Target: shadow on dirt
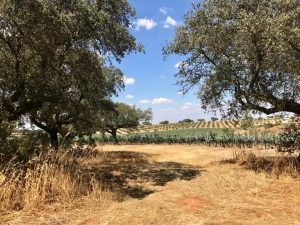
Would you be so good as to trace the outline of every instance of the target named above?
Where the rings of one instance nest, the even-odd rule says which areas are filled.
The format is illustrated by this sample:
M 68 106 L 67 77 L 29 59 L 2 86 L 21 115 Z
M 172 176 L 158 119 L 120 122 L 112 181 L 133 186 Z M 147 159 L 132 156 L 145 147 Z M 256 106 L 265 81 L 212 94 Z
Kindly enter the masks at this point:
M 95 179 L 100 182 L 107 188 L 118 194 L 118 200 L 122 201 L 125 197 L 130 197 L 138 199 L 142 199 L 148 195 L 155 192 L 155 186 L 163 186 L 172 181 L 177 179 L 182 180 L 190 180 L 194 178 L 203 171 L 196 167 L 184 164 L 173 162 L 162 162 L 150 161 L 151 154 L 123 151 L 119 151 L 117 152 L 109 152 L 101 153 L 104 160 L 100 162 L 91 164 L 86 168 L 84 169 L 86 173 L 94 173 Z

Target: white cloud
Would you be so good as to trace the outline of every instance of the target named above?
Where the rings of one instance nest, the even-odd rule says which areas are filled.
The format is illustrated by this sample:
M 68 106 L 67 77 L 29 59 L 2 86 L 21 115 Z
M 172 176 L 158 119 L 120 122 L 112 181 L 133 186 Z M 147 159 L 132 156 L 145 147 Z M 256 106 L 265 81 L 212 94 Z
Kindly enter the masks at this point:
M 182 64 L 184 62 L 179 62 L 173 66 L 176 68 L 179 68 Z
M 152 104 L 170 104 L 174 103 L 174 101 L 170 99 L 161 97 L 159 98 L 154 98 L 152 102 Z
M 137 19 L 135 23 L 134 22 L 135 28 L 135 29 L 139 31 L 141 28 L 145 28 L 146 30 L 150 30 L 154 28 L 157 24 L 154 20 L 146 18 L 140 18 L 142 19 Z
M 139 101 L 139 103 L 144 104 L 148 104 L 152 101 L 145 99 L 143 99 Z
M 160 8 L 159 10 L 162 14 L 167 15 L 167 14 L 169 10 L 169 8 L 165 7 Z
M 182 106 L 183 111 L 184 110 L 194 110 L 202 108 L 200 106 L 200 105 L 194 103 L 188 102 L 186 103 Z
M 184 95 L 183 91 L 179 91 L 178 90 L 177 95 L 183 96 Z
M 157 105 L 170 104 L 174 103 L 174 101 L 170 99 L 162 97 L 158 97 L 160 98 L 155 98 L 151 101 L 152 100 L 145 99 L 139 100 L 139 103 L 142 104 L 150 104 Z
M 179 69 L 179 68 L 188 66 L 189 65 L 185 62 L 178 62 L 178 63 L 174 65 L 174 67 Z
M 123 82 L 124 80 L 125 85 L 131 85 L 135 84 L 135 79 L 133 78 L 131 78 L 124 76 Z
M 161 111 L 169 111 L 170 112 L 176 110 L 176 109 L 172 107 L 167 107 L 169 108 L 162 108 Z
M 161 121 L 167 120 L 171 122 L 177 122 L 182 119 L 189 118 L 196 121 L 196 120 L 200 118 L 207 119 L 215 115 L 206 112 L 201 108 L 199 104 L 190 102 L 187 103 L 182 105 L 178 107 L 175 107 L 175 106 L 171 108 L 167 107 L 163 108 L 153 109 L 153 123 L 157 124 Z
M 124 97 L 127 99 L 133 99 L 135 97 L 133 95 L 129 95 L 129 94 Z
M 159 10 L 159 12 L 163 14 L 163 15 L 167 15 L 168 13 L 173 11 L 173 9 L 171 8 L 165 7 L 161 7 Z
M 165 28 L 169 28 L 171 26 L 176 26 L 178 24 L 176 20 L 169 16 L 168 16 L 164 22 L 162 23 L 164 24 L 163 27 Z

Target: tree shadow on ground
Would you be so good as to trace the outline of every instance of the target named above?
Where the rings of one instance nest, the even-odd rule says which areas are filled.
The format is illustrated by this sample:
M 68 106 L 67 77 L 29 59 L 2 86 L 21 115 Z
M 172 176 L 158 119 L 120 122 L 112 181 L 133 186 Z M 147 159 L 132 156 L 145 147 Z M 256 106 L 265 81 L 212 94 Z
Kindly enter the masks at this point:
M 89 166 L 84 169 L 86 173 L 93 173 L 96 180 L 102 183 L 108 189 L 118 194 L 118 200 L 122 201 L 125 197 L 130 197 L 138 199 L 142 199 L 148 195 L 155 192 L 155 187 L 167 185 L 166 184 L 177 179 L 182 180 L 190 180 L 194 178 L 203 171 L 199 168 L 184 164 L 175 162 L 159 162 L 150 160 L 152 155 L 144 153 L 123 151 L 116 152 L 102 152 L 104 160 L 100 162 L 89 164 Z

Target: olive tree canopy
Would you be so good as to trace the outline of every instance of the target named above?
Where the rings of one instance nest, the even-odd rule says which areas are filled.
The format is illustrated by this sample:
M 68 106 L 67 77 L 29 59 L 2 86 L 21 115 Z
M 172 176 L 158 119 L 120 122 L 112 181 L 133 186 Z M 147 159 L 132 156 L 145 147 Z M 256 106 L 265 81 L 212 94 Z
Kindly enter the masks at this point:
M 130 19 L 135 13 L 126 0 L 22 0 L 2 0 L 0 4 L 0 111 L 9 121 L 18 120 L 23 116 L 29 117 L 32 123 L 49 133 L 53 144 L 57 146 L 57 135 L 64 125 L 75 124 L 77 128 L 90 126 L 85 123 L 90 121 L 92 113 L 111 106 L 110 99 L 112 95 L 116 94 L 118 89 L 123 87 L 123 75 L 120 70 L 106 65 L 106 58 L 120 60 L 125 54 L 141 49 L 136 43 L 134 37 L 129 33 Z
M 134 128 L 141 124 L 149 122 L 152 120 L 152 110 L 151 108 L 144 110 L 134 107 L 136 106 L 131 106 L 124 103 L 115 103 L 114 106 L 114 112 L 106 113 L 105 115 L 101 116 L 99 121 L 100 127 L 103 131 L 110 133 L 116 142 L 118 141 L 117 138 L 117 130 L 121 128 Z
M 239 1 L 231 0 L 226 1 L 218 0 L 206 0 L 193 5 L 191 10 L 185 15 L 183 24 L 177 27 L 175 38 L 164 49 L 164 55 L 176 54 L 186 57 L 180 65 L 178 75 L 178 82 L 185 93 L 196 84 L 200 86 L 198 96 L 204 108 L 217 109 L 227 109 L 226 114 L 238 114 L 243 111 L 252 110 L 270 114 L 282 111 L 286 111 L 300 114 L 300 0 L 243 0 Z

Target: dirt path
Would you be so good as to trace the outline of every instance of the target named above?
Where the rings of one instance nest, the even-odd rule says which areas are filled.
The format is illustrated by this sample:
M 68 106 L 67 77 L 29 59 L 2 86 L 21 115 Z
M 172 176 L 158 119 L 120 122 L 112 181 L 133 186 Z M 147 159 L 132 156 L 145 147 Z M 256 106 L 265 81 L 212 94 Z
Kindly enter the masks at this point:
M 275 179 L 264 174 L 256 174 L 252 171 L 245 170 L 237 165 L 214 163 L 224 159 L 232 158 L 235 152 L 234 150 L 221 148 L 210 148 L 201 146 L 175 145 L 132 145 L 110 146 L 98 146 L 99 151 L 104 151 L 109 160 L 106 164 L 102 162 L 101 167 L 110 172 L 109 183 L 114 184 L 110 188 L 119 194 L 118 202 L 81 201 L 67 206 L 55 205 L 39 211 L 24 211 L 0 215 L 0 223 L 5 224 L 69 224 L 96 225 L 100 224 L 127 225 L 153 224 L 164 225 L 192 225 L 201 224 L 205 225 L 254 224 L 272 224 L 277 225 L 300 224 L 300 181 L 287 177 L 282 177 Z M 273 152 L 257 151 L 256 154 L 274 154 Z M 94 162 L 91 167 L 100 166 Z

